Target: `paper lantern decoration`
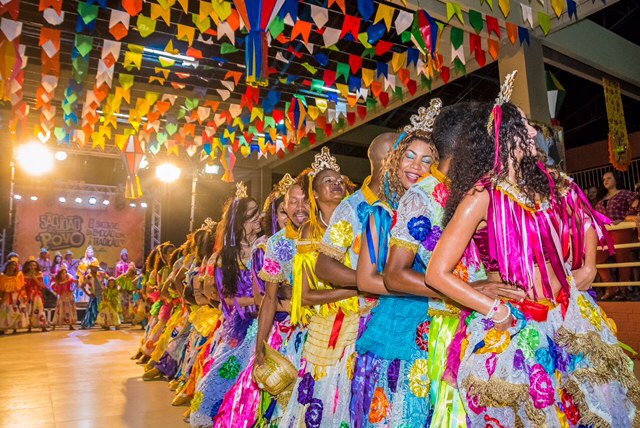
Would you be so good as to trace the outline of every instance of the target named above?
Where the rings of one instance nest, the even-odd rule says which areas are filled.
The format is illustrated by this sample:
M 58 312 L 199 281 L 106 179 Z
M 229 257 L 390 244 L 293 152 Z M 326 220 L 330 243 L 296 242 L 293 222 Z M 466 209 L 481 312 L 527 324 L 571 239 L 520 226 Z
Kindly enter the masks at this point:
M 305 124 L 306 122 L 306 111 L 304 103 L 299 98 L 293 97 L 287 108 L 286 126 L 293 136 L 294 142 L 297 144 L 304 136 L 306 132 Z
M 559 112 L 566 96 L 566 91 L 557 79 L 550 71 L 546 71 L 546 81 L 548 100 L 548 104 L 550 116 L 552 119 L 556 119 Z
M 268 83 L 268 48 L 266 31 L 282 6 L 285 0 L 234 0 L 233 2 L 240 16 L 249 32 L 245 39 L 245 54 L 246 76 L 246 84 L 254 86 L 266 86 Z
M 142 197 L 142 191 L 139 178 L 137 174 L 139 170 L 141 162 L 144 157 L 144 153 L 139 140 L 136 136 L 129 136 L 127 141 L 122 150 L 124 160 L 128 175 L 125 188 L 125 197 L 129 199 L 136 199 Z
M 236 161 L 236 157 L 232 149 L 232 145 L 228 145 L 223 148 L 220 158 L 224 173 L 220 180 L 229 183 L 234 182 L 233 170 Z

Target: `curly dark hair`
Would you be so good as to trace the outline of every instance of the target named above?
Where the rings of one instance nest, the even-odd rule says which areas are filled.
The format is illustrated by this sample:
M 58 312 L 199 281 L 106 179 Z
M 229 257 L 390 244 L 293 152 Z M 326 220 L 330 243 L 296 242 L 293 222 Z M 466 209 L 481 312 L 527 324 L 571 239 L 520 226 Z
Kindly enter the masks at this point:
M 223 274 L 222 283 L 224 297 L 234 297 L 238 291 L 238 278 L 242 267 L 246 267 L 241 259 L 241 242 L 244 238 L 244 223 L 249 219 L 254 216 L 259 208 L 255 199 L 249 197 L 236 200 L 231 198 L 224 206 L 222 219 L 217 227 L 217 233 L 216 248 L 218 252 L 216 260 L 216 266 L 219 261 Z M 251 201 L 255 204 L 254 208 L 250 209 Z M 235 241 L 235 245 L 231 244 Z
M 156 251 L 157 251 L 155 260 L 154 269 L 158 273 L 163 267 L 167 265 L 167 261 L 165 261 L 163 256 L 165 251 L 168 249 L 174 250 L 175 246 L 170 242 L 166 242 L 157 247 Z
M 556 194 L 552 196 L 548 177 L 538 164 L 540 160 L 539 155 L 527 155 L 532 144 L 528 137 L 525 121 L 522 117 L 518 108 L 513 103 L 504 103 L 502 107 L 502 120 L 499 133 L 500 145 L 499 159 L 503 167 L 495 178 L 502 180 L 507 180 L 509 160 L 515 167 L 516 183 L 526 198 L 532 201 L 554 197 L 560 198 L 560 191 L 565 185 L 565 180 L 557 170 L 547 167 L 546 170 L 554 181 Z M 451 192 L 447 202 L 445 213 L 445 224 L 449 222 L 462 199 L 475 187 L 482 178 L 492 174 L 495 152 L 494 136 L 487 133 L 487 125 L 493 106 L 487 103 L 472 111 L 467 132 L 463 133 L 450 168 Z M 517 161 L 516 152 L 526 153 L 521 160 Z
M 215 245 L 216 239 L 216 233 L 215 229 L 213 230 L 205 230 L 205 234 L 202 239 L 201 243 L 199 247 L 199 255 L 200 259 L 203 263 L 211 257 L 214 252 Z
M 157 257 L 159 247 L 155 247 L 148 256 L 145 262 L 145 271 L 148 273 L 152 271 Z
M 400 164 L 410 145 L 416 141 L 422 141 L 431 146 L 432 146 L 434 154 L 434 162 L 438 162 L 439 158 L 438 150 L 433 142 L 430 134 L 422 131 L 414 131 L 405 135 L 398 145 L 388 153 L 383 163 L 382 175 L 388 182 L 389 195 L 386 194 L 386 185 L 381 187 L 378 193 L 378 197 L 383 201 L 387 202 L 391 207 L 396 207 L 400 199 L 406 191 L 398 175 Z
M 30 264 L 35 264 L 37 273 L 40 273 L 41 271 L 40 267 L 36 260 L 30 259 L 23 264 L 22 269 L 23 274 L 29 273 L 28 272 L 28 268 Z

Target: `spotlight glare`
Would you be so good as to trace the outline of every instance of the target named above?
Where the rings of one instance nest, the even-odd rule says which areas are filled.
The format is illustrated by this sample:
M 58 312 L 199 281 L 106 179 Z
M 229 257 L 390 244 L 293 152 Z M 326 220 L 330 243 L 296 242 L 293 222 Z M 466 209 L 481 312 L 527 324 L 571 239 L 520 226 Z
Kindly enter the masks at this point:
M 58 198 L 59 202 L 62 203 L 66 203 L 66 197 L 61 196 L 61 197 Z
M 38 197 L 36 196 L 31 196 L 30 199 L 32 201 L 37 201 L 38 199 Z
M 132 208 L 136 208 L 136 204 L 134 203 L 130 203 L 130 207 Z
M 23 170 L 29 174 L 36 176 L 45 174 L 53 169 L 53 157 L 51 153 L 45 145 L 35 142 L 19 145 L 16 154 L 16 160 Z
M 21 200 L 22 198 L 23 197 L 19 194 L 15 194 L 14 197 L 15 200 Z
M 145 208 L 149 207 L 148 206 L 146 202 L 142 202 L 141 204 L 140 202 L 140 207 Z
M 60 150 L 55 153 L 55 159 L 59 161 L 63 161 L 67 159 L 67 155 L 68 156 L 66 152 Z
M 210 164 L 206 164 L 204 170 L 205 173 L 214 175 L 218 174 L 219 170 L 219 165 Z
M 77 204 L 81 204 L 83 200 L 81 199 L 83 198 L 77 197 L 75 199 L 75 203 Z
M 110 201 L 105 199 L 102 203 L 104 204 L 102 205 L 108 206 L 110 203 Z
M 156 177 L 160 180 L 166 183 L 170 183 L 176 181 L 180 176 L 181 172 L 180 168 L 170 163 L 165 163 L 160 165 L 156 169 Z
M 90 198 L 89 196 L 88 203 L 91 205 L 95 205 L 97 202 L 97 198 L 93 196 L 91 196 Z

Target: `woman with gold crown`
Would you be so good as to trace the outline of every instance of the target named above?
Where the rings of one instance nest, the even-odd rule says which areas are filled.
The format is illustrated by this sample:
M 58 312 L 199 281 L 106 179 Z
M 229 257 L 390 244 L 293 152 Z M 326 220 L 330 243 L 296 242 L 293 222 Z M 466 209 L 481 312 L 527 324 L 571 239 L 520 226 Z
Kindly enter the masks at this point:
M 239 376 L 238 380 L 226 394 L 219 411 L 214 420 L 214 426 L 222 428 L 243 426 L 252 427 L 256 421 L 261 400 L 261 390 L 253 378 L 252 374 L 254 366 L 254 357 L 252 356 L 247 366 Z M 258 239 L 254 245 L 251 265 L 254 296 L 256 302 L 256 306 L 260 307 L 265 291 L 266 281 L 258 276 L 264 265 L 266 246 L 268 239 L 279 231 L 285 228 L 288 220 L 284 207 L 284 196 L 289 187 L 295 180 L 287 173 L 274 188 L 270 195 L 266 199 L 263 210 L 264 215 L 262 221 L 264 235 Z M 278 346 L 284 341 L 281 332 L 287 333 L 289 329 L 277 325 L 269 341 L 271 346 Z M 281 316 L 277 319 L 276 323 L 283 321 L 287 314 L 281 312 Z M 244 346 L 256 346 L 246 340 Z
M 418 382 L 405 381 L 411 379 L 414 362 L 420 359 L 427 360 L 428 350 L 416 345 L 414 332 L 425 319 L 430 301 L 426 298 L 390 294 L 386 288 L 382 276 L 387 259 L 391 229 L 400 200 L 407 190 L 438 163 L 439 155 L 431 137 L 433 125 L 441 107 L 440 99 L 433 99 L 428 109 L 423 107 L 411 119 L 412 124 L 406 127 L 385 159 L 384 168 L 384 179 L 378 201 L 372 207 L 365 222 L 357 272 L 358 287 L 360 291 L 380 296 L 379 303 L 372 311 L 372 315 L 366 329 L 355 345 L 358 353 L 352 388 L 351 408 L 352 426 L 396 426 L 425 427 L 430 414 L 428 400 L 417 389 Z
M 596 244 L 612 243 L 604 225 L 609 221 L 592 209 L 582 191 L 565 175 L 544 165 L 538 158 L 534 139 L 536 132 L 520 109 L 509 102 L 515 72 L 509 75 L 493 108 L 486 108 L 483 118 L 471 130 L 453 169 L 451 195 L 447 203 L 445 218 L 449 221 L 428 265 L 425 281 L 448 297 L 473 310 L 449 349 L 449 366 L 455 369 L 451 380 L 459 386 L 470 426 L 505 427 L 527 427 L 534 426 L 567 427 L 572 426 L 623 427 L 637 426 L 640 419 L 633 401 L 639 399 L 640 387 L 633 373 L 631 361 L 624 353 L 615 336 L 615 327 L 587 292 L 595 276 Z M 526 293 L 524 300 L 494 299 L 474 289 L 463 276 L 452 274 L 465 251 L 476 255 L 488 272 L 489 285 L 496 288 L 514 285 Z
M 253 350 L 252 344 L 257 330 L 257 309 L 255 305 L 251 267 L 252 250 L 262 230 L 260 222 L 260 210 L 256 200 L 247 196 L 247 190 L 243 183 L 238 183 L 235 197 L 226 204 L 221 221 L 218 225 L 215 251 L 209 262 L 213 264 L 216 293 L 219 297 L 221 306 L 225 319 L 220 331 L 219 343 L 208 358 L 210 367 L 198 384 L 191 405 L 190 424 L 197 427 L 210 426 L 221 405 L 225 394 L 237 379 L 239 374 L 247 365 Z
M 294 274 L 291 304 L 291 322 L 306 325 L 308 333 L 302 353 L 299 376 L 279 426 L 338 426 L 349 421 L 350 379 L 348 367 L 350 366 L 360 319 L 357 289 L 334 289 L 331 285 L 320 282 L 315 273 L 315 265 L 318 255 L 318 247 L 333 213 L 347 193 L 345 181 L 336 160 L 324 146 L 321 153 L 317 154 L 309 174 L 304 177 L 303 189 L 307 189 L 310 203 L 309 221 L 302 227 L 293 264 Z

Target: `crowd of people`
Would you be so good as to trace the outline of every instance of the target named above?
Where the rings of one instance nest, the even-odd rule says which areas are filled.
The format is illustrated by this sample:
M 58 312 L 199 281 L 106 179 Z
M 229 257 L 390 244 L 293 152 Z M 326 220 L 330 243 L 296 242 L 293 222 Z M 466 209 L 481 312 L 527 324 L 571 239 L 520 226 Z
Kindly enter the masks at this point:
M 98 261 L 91 246 L 88 246 L 83 257 L 79 260 L 73 259 L 73 252 L 67 251 L 64 258 L 58 251 L 51 262 L 47 249 L 42 248 L 38 260 L 31 256 L 21 266 L 18 253 L 10 253 L 0 275 L 0 335 L 7 332 L 14 333 L 20 330 L 26 330 L 30 332 L 34 329 L 45 332 L 63 326 L 73 331 L 80 320 L 82 329 L 89 329 L 97 324 L 105 329 L 119 328 L 122 323 L 145 326 L 146 322 L 146 302 L 141 290 L 141 277 L 134 262 L 129 262 L 127 249 L 123 249 L 113 271 Z M 78 321 L 78 306 L 84 306 L 84 317 Z M 45 308 L 53 308 L 53 319 L 48 319 Z
M 370 143 L 371 175 L 357 191 L 325 146 L 310 166 L 295 178 L 285 174 L 261 208 L 241 184 L 217 223 L 209 220 L 177 247 L 166 241 L 148 256 L 140 290 L 149 309 L 147 326 L 134 359 L 144 366 L 143 380 L 165 379 L 175 394 L 173 405 L 186 405 L 185 420 L 195 427 L 480 427 L 632 427 L 640 423 L 637 407 L 640 391 L 631 362 L 617 341 L 615 325 L 596 303 L 591 285 L 596 277 L 596 246 L 614 243 L 605 226 L 611 221 L 592 207 L 586 196 L 570 178 L 544 163 L 533 142 L 536 133 L 521 110 L 509 101 L 514 75 L 508 77 L 495 104 L 461 103 L 443 107 L 437 99 L 419 110 L 400 134 L 384 133 Z

